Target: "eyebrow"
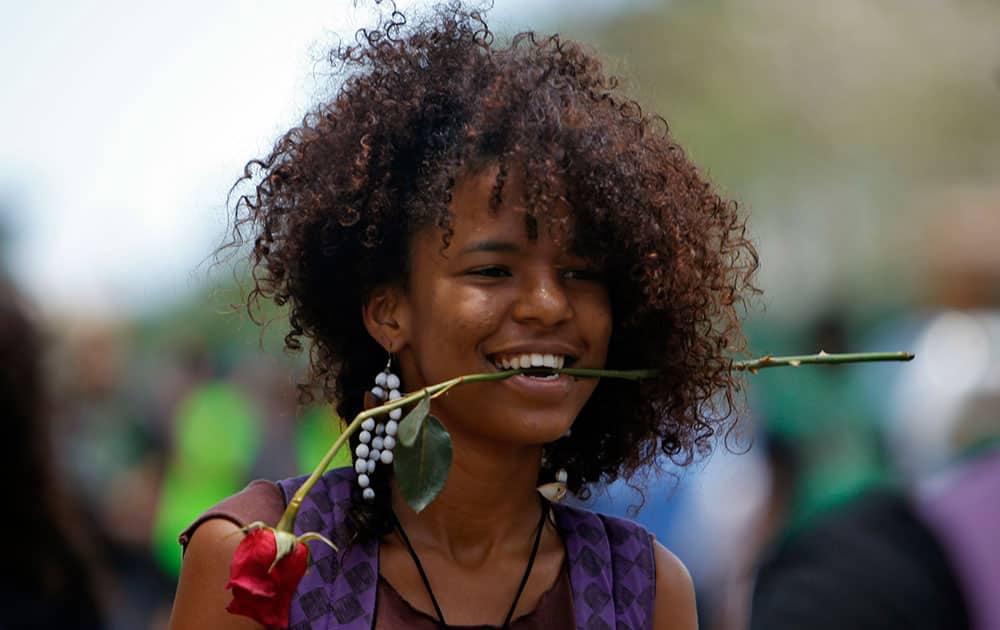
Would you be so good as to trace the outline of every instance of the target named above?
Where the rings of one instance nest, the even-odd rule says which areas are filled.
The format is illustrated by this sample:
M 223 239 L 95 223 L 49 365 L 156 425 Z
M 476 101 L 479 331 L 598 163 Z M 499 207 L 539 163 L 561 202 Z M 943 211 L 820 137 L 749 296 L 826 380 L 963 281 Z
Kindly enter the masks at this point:
M 520 247 L 516 244 L 512 242 L 495 240 L 484 240 L 469 245 L 462 249 L 458 254 L 463 254 L 475 252 L 511 252 L 515 253 L 520 251 Z

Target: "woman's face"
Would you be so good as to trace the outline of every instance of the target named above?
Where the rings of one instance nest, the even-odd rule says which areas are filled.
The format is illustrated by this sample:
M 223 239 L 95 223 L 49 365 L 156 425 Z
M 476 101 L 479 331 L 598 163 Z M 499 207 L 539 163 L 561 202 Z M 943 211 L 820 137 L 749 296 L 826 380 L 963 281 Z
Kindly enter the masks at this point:
M 488 206 L 496 171 L 491 169 L 459 180 L 452 194 L 453 236 L 444 250 L 441 230 L 433 226 L 416 234 L 411 244 L 409 290 L 400 297 L 401 346 L 394 349 L 399 357 L 405 389 L 409 391 L 463 374 L 496 371 L 533 360 L 551 366 L 604 367 L 612 326 L 611 305 L 601 270 L 555 243 L 544 222 L 539 223 L 536 239 L 529 238 L 518 178 L 507 179 L 502 206 L 492 213 Z M 541 444 L 559 438 L 568 429 L 597 385 L 596 379 L 580 379 L 562 375 L 547 378 L 516 376 L 502 381 L 462 385 L 434 401 L 433 410 L 452 433 L 513 444 Z M 556 210 L 569 214 L 568 206 Z

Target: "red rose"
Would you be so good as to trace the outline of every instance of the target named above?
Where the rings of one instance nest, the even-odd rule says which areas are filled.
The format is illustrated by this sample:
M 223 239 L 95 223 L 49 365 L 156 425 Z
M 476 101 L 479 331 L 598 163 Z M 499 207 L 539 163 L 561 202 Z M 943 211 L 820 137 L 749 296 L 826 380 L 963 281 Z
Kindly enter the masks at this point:
M 306 570 L 309 553 L 307 546 L 288 532 L 278 532 L 269 528 L 255 528 L 247 533 L 235 552 L 231 566 L 231 577 L 225 588 L 233 590 L 233 599 L 226 608 L 230 613 L 247 616 L 269 627 L 287 628 L 292 596 Z M 282 537 L 286 551 L 276 562 L 278 547 L 276 535 Z

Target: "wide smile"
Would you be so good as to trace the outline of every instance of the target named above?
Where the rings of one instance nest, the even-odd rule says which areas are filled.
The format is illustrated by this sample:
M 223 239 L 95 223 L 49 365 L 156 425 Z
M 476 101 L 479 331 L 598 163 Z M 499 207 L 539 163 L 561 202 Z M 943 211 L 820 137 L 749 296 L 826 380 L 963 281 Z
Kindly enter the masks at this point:
M 528 369 L 536 369 L 541 373 L 535 374 L 519 374 L 506 379 L 502 382 L 505 386 L 514 389 L 520 394 L 534 398 L 555 396 L 561 397 L 569 391 L 575 379 L 565 374 L 547 373 L 547 369 L 559 369 L 570 366 L 577 361 L 577 356 L 549 351 L 539 351 L 500 352 L 488 356 L 489 360 L 497 370 Z

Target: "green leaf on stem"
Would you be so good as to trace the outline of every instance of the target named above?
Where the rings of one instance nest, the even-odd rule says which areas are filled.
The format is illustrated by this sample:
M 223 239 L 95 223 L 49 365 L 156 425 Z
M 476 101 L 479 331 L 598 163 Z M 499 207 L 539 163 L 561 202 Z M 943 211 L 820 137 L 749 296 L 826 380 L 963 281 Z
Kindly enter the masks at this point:
M 420 401 L 401 421 L 398 428 L 398 434 L 399 442 L 404 446 L 408 447 L 413 446 L 421 429 L 422 425 L 430 410 L 430 405 L 431 399 L 429 394 L 425 394 Z
M 422 511 L 438 494 L 446 482 L 452 459 L 452 446 L 450 436 L 444 426 L 436 417 L 427 414 L 413 444 L 407 447 L 401 440 L 396 449 L 394 463 L 396 479 L 403 497 L 409 506 L 417 512 Z

